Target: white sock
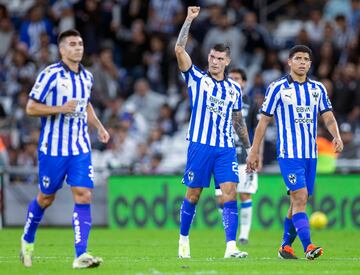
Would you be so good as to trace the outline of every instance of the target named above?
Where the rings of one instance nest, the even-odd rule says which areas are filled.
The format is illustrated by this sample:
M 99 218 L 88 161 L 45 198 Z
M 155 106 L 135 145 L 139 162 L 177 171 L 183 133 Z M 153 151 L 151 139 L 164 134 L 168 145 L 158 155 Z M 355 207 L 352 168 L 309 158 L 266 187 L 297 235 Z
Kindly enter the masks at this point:
M 189 236 L 184 236 L 180 234 L 179 242 L 184 243 L 190 242 L 189 241 Z
M 252 221 L 252 200 L 250 199 L 241 203 L 240 218 L 240 234 L 239 239 L 248 239 Z
M 236 249 L 236 241 L 228 241 L 226 245 L 226 250 L 232 250 Z

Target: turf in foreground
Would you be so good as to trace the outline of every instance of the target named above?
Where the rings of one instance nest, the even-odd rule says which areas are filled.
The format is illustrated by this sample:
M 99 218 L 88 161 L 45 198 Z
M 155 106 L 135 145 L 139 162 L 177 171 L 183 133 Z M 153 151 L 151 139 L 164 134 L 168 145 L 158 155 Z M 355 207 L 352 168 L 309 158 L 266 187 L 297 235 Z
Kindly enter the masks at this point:
M 294 261 L 285 261 L 277 258 L 277 250 L 280 243 L 281 231 L 262 231 L 252 232 L 249 246 L 240 248 L 249 252 L 249 257 L 245 259 L 223 259 L 225 245 L 223 232 L 217 229 L 211 230 L 192 230 L 191 235 L 191 259 L 177 259 L 178 230 L 119 230 L 95 229 L 91 232 L 89 248 L 90 252 L 103 258 L 105 262 L 99 268 L 84 271 L 72 270 L 71 266 L 73 259 L 73 234 L 71 229 L 50 229 L 40 228 L 35 245 L 35 256 L 32 269 L 26 269 L 19 263 L 19 249 L 21 229 L 6 229 L 0 230 L 0 274 L 74 274 L 80 272 L 96 274 L 240 274 L 359 274 L 360 262 L 360 233 L 355 231 L 351 232 L 333 231 L 314 231 L 312 237 L 315 243 L 324 247 L 324 255 L 314 261 L 305 260 L 298 239 L 294 247 L 300 260 Z

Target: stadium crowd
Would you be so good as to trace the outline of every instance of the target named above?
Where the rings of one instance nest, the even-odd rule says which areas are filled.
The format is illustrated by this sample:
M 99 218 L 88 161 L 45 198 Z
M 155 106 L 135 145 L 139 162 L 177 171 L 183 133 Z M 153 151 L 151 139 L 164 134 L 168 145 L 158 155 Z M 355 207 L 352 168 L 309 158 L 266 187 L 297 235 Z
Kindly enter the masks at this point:
M 189 105 L 186 88 L 178 70 L 173 48 L 188 5 L 201 5 L 200 17 L 191 28 L 187 49 L 194 63 L 206 70 L 206 55 L 211 45 L 223 41 L 231 47 L 232 67 L 244 67 L 249 76 L 246 91 L 260 107 L 264 98 L 267 85 L 287 72 L 288 49 L 295 44 L 306 44 L 313 50 L 312 78 L 322 81 L 326 87 L 340 126 L 345 148 L 338 158 L 360 160 L 360 0 L 293 0 L 264 17 L 261 3 L 272 1 L 216 0 L 183 1 L 179 0 L 48 0 L 0 0 L 0 165 L 32 167 L 37 165 L 36 159 L 40 120 L 26 115 L 25 108 L 29 93 L 38 73 L 50 64 L 58 61 L 56 38 L 60 32 L 72 28 L 79 30 L 84 40 L 85 52 L 83 63 L 94 75 L 92 102 L 101 120 L 110 132 L 111 140 L 107 146 L 96 142 L 96 133 L 92 132 L 94 166 L 115 173 L 139 173 L 146 174 L 169 173 L 182 173 L 186 160 L 186 136 L 189 111 Z M 274 125 L 267 133 L 265 141 L 264 165 L 274 162 L 276 130 Z M 323 146 L 319 146 L 320 154 L 327 149 L 328 134 L 320 129 L 319 138 Z

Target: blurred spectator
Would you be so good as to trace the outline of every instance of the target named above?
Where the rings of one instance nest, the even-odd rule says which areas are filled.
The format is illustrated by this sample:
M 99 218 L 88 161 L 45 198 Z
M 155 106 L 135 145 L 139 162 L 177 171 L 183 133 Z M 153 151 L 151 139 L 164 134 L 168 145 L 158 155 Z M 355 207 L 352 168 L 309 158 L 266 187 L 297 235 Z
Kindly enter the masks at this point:
M 322 41 L 324 33 L 324 22 L 322 19 L 322 14 L 320 10 L 310 10 L 310 16 L 309 20 L 305 22 L 305 29 L 310 39 L 313 43 L 318 44 Z
M 260 25 L 257 21 L 257 15 L 253 12 L 248 12 L 244 18 L 244 22 L 239 26 L 242 34 L 245 38 L 244 52 L 241 56 L 240 63 L 240 67 L 246 68 L 249 81 L 249 83 L 253 83 L 254 75 L 260 71 L 265 55 L 266 51 L 271 48 L 271 44 L 267 32 L 264 27 Z
M 0 47 L 0 60 L 4 58 L 7 53 L 8 53 L 10 48 L 13 41 L 14 31 L 10 18 L 7 11 L 6 6 L 0 4 L 0 42 L 1 40 Z
M 162 172 L 160 168 L 160 165 L 163 158 L 163 155 L 159 153 L 157 153 L 151 156 L 149 165 L 143 167 L 145 168 L 142 171 L 143 174 L 151 174 L 155 175 L 157 174 L 161 174 Z
M 315 57 L 314 64 L 314 75 L 318 77 L 319 78 L 331 78 L 333 74 L 335 68 L 338 62 L 339 57 L 335 47 L 334 46 L 331 42 L 327 41 L 326 41 L 321 44 L 319 51 L 319 56 Z
M 92 96 L 93 104 L 97 107 L 102 111 L 108 106 L 110 101 L 121 95 L 120 82 L 122 76 L 121 75 L 120 70 L 114 62 L 113 56 L 111 48 L 102 48 L 99 53 L 99 58 L 95 62 L 93 66 L 90 70 L 92 71 L 94 79 L 93 91 Z
M 94 0 L 82 0 L 75 4 L 75 18 L 76 26 L 77 30 L 81 33 L 84 43 L 84 47 L 85 53 L 91 55 L 97 53 L 100 47 L 100 39 L 102 36 L 101 15 L 100 8 L 100 1 Z
M 201 44 L 203 41 L 205 36 L 211 28 L 216 26 L 218 23 L 223 12 L 223 10 L 222 6 L 216 3 L 212 4 L 211 2 L 210 4 L 206 5 L 205 14 L 205 16 L 202 14 L 204 17 L 194 21 L 190 31 L 193 37 Z M 202 13 L 201 11 L 200 14 Z
M 318 131 L 318 136 L 316 140 L 318 150 L 317 171 L 319 173 L 331 173 L 335 172 L 336 166 L 336 159 L 337 157 L 332 143 L 332 139 L 330 135 L 324 127 L 324 125 L 319 124 Z
M 134 87 L 134 94 L 129 97 L 125 104 L 125 106 L 130 104 L 136 107 L 136 111 L 143 115 L 143 116 L 152 127 L 157 120 L 159 115 L 158 111 L 163 103 L 165 103 L 166 98 L 162 95 L 151 90 L 148 80 L 144 78 L 136 80 Z
M 21 90 L 22 83 L 26 83 L 28 84 L 33 82 L 36 71 L 36 67 L 29 57 L 26 47 L 23 46 L 23 44 L 18 44 L 17 48 L 13 49 L 10 55 L 8 55 L 5 61 L 5 86 L 7 96 L 13 96 Z
M 50 40 L 50 41 L 54 41 L 53 30 L 53 26 L 51 22 L 44 16 L 44 11 L 42 6 L 36 4 L 28 10 L 28 19 L 23 22 L 21 26 L 20 35 L 20 40 L 26 44 L 29 50 L 29 53 L 32 54 L 36 52 L 40 49 L 40 37 L 41 33 L 46 33 Z
M 337 48 L 342 49 L 346 49 L 346 45 L 351 41 L 354 36 L 354 33 L 347 21 L 347 20 L 345 16 L 341 14 L 340 14 L 335 17 L 335 25 L 336 43 Z
M 146 76 L 150 83 L 152 89 L 157 91 L 161 93 L 165 93 L 165 89 L 166 77 L 167 73 L 165 65 L 165 56 L 166 50 L 165 44 L 163 38 L 159 35 L 154 34 L 150 36 L 149 50 L 145 52 L 143 62 L 146 66 Z
M 356 74 L 356 68 L 354 64 L 348 63 L 339 73 L 339 80 L 335 81 L 334 90 L 334 95 L 332 103 L 338 120 L 341 122 L 349 121 L 347 122 L 355 122 L 359 119 L 360 115 L 360 94 L 359 90 L 360 88 L 359 84 L 360 84 Z
M 121 65 L 126 69 L 129 76 L 133 79 L 143 77 L 145 73 L 142 64 L 144 54 L 147 49 L 147 39 L 145 31 L 145 22 L 139 19 L 133 22 L 131 26 L 130 33 L 123 33 L 118 35 L 119 43 L 121 50 Z
M 122 128 L 118 128 L 120 129 L 116 129 L 111 139 L 111 148 L 104 151 L 103 156 L 103 161 L 109 169 L 110 169 L 114 172 L 129 172 L 132 164 L 136 156 L 135 154 L 136 150 L 137 144 L 134 139 L 130 138 L 126 129 Z
M 358 159 L 360 156 L 360 143 L 359 141 L 355 141 L 354 137 L 353 128 L 351 124 L 346 122 L 340 125 L 340 132 L 344 145 L 344 150 L 339 154 L 339 158 L 346 159 Z
M 184 15 L 183 10 L 183 6 L 180 0 L 150 0 L 148 20 L 148 24 L 150 32 L 157 32 L 162 33 L 166 35 L 170 35 L 174 34 L 177 29 L 178 25 L 182 22 Z
M 55 19 L 58 23 L 58 33 L 60 33 L 67 30 L 75 28 L 75 16 L 72 2 L 76 2 L 73 0 L 58 0 L 52 5 L 51 9 L 53 16 L 54 14 Z
M 226 13 L 223 13 L 218 20 L 214 26 L 210 28 L 205 37 L 203 43 L 203 56 L 206 58 L 211 48 L 216 44 L 220 43 L 224 43 L 231 48 L 231 61 L 232 65 L 236 67 L 239 66 L 241 56 L 245 42 L 245 38 L 243 34 L 236 27 L 232 26 L 232 22 L 230 22 L 228 17 Z
M 172 136 L 175 132 L 177 129 L 176 122 L 175 122 L 172 108 L 167 104 L 163 104 L 160 109 L 159 114 L 160 112 L 159 117 L 157 123 L 159 128 L 160 127 L 162 131 L 163 132 L 165 136 L 166 135 Z

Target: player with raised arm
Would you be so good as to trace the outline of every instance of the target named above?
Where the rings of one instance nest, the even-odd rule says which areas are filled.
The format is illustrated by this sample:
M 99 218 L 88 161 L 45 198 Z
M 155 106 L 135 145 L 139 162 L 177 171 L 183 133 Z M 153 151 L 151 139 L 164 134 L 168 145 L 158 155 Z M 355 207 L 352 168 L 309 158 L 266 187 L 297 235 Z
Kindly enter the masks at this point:
M 250 148 L 250 144 L 247 129 L 255 130 L 258 120 L 259 114 L 257 105 L 249 96 L 244 93 L 242 97 L 242 111 L 237 113 L 238 117 L 236 121 L 243 124 L 240 138 L 235 138 L 235 142 L 237 155 L 237 160 L 239 164 L 239 182 L 237 186 L 237 193 L 239 193 L 240 205 L 240 232 L 238 240 L 240 245 L 244 245 L 248 244 L 249 235 L 252 221 L 252 194 L 256 193 L 258 186 L 258 175 L 256 172 L 252 173 L 246 173 L 246 158 Z M 244 91 L 247 79 L 245 71 L 239 68 L 230 69 L 229 77 L 238 83 L 243 91 Z M 220 212 L 222 212 L 223 205 L 221 188 L 217 188 L 215 191 Z M 262 154 L 261 152 L 260 165 L 262 167 Z
M 337 123 L 332 111 L 332 107 L 326 89 L 322 83 L 310 79 L 306 76 L 311 66 L 312 56 L 311 49 L 304 45 L 297 45 L 290 49 L 288 62 L 290 73 L 279 80 L 270 84 L 267 90 L 265 99 L 261 110 L 262 114 L 256 129 L 252 147 L 247 160 L 247 169 L 251 172 L 257 169 L 259 161 L 259 148 L 269 122 L 275 116 L 278 134 L 277 149 L 278 161 L 282 175 L 290 196 L 290 206 L 284 222 L 284 230 L 283 241 L 278 252 L 278 256 L 283 259 L 297 259 L 292 248 L 292 244 L 296 237 L 299 236 L 307 259 L 312 260 L 323 254 L 323 249 L 311 242 L 309 223 L 306 211 L 306 205 L 309 197 L 313 192 L 316 173 L 317 155 L 317 147 L 316 142 L 318 113 L 323 118 L 325 125 L 333 137 L 334 151 L 341 152 L 343 148 L 343 143 L 340 136 Z
M 180 70 L 187 84 L 191 105 L 191 116 L 187 138 L 189 142 L 187 157 L 187 163 L 183 179 L 183 183 L 187 186 L 186 194 L 180 210 L 180 233 L 178 257 L 183 258 L 190 258 L 189 230 L 195 214 L 195 208 L 204 187 L 209 187 L 212 174 L 214 174 L 215 184 L 220 186 L 224 198 L 223 221 L 226 237 L 226 243 L 225 258 L 243 258 L 247 256 L 246 252 L 239 251 L 236 245 L 236 236 L 238 224 L 238 212 L 236 198 L 236 185 L 238 181 L 238 167 L 234 142 L 232 116 L 241 112 L 241 88 L 236 82 L 226 77 L 225 68 L 230 64 L 230 49 L 223 44 L 217 44 L 210 51 L 208 55 L 208 71 L 204 72 L 192 64 L 191 59 L 185 49 L 191 23 L 199 15 L 200 7 L 188 7 L 187 16 L 178 37 L 175 47 L 175 52 Z M 234 124 L 237 135 L 243 130 L 241 122 Z
M 99 140 L 104 143 L 108 142 L 109 134 L 98 119 L 90 102 L 90 95 L 93 83 L 93 75 L 81 65 L 84 50 L 83 41 L 79 32 L 75 30 L 67 30 L 58 36 L 58 45 L 62 61 L 49 66 L 40 73 L 30 93 L 26 109 L 27 114 L 31 116 L 37 116 L 41 118 L 41 131 L 38 148 L 39 190 L 37 197 L 29 204 L 24 232 L 21 238 L 21 249 L 20 256 L 21 260 L 26 267 L 31 267 L 34 248 L 35 235 L 46 208 L 50 206 L 54 200 L 57 191 L 62 188 L 64 180 L 70 185 L 75 203 L 72 220 L 76 255 L 73 264 L 73 268 L 81 268 L 96 267 L 102 262 L 101 258 L 90 255 L 87 251 L 87 243 L 91 227 L 91 215 L 90 206 L 93 186 L 93 168 L 91 162 L 91 146 L 88 131 L 88 123 L 97 129 Z

